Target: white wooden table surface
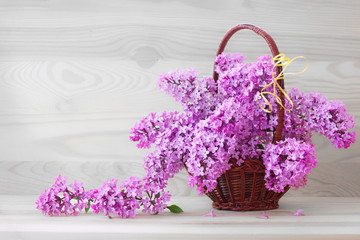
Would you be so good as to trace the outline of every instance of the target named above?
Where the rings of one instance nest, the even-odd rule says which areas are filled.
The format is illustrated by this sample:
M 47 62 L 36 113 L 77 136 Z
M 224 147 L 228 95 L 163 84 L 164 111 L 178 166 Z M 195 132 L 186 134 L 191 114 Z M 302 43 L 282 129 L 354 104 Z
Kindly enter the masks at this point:
M 280 209 L 267 211 L 269 219 L 260 219 L 262 212 L 243 212 L 221 211 L 215 210 L 216 217 L 205 217 L 211 208 L 210 201 L 207 197 L 174 197 L 173 202 L 181 206 L 185 212 L 180 214 L 174 214 L 167 212 L 151 216 L 141 214 L 133 219 L 123 219 L 117 218 L 109 219 L 103 215 L 89 214 L 83 214 L 73 217 L 48 217 L 41 215 L 40 211 L 36 210 L 34 203 L 38 196 L 16 196 L 2 195 L 0 199 L 0 239 L 50 239 L 54 240 L 61 239 L 266 239 L 360 239 L 360 198 L 306 198 L 282 197 L 280 204 Z M 303 209 L 306 216 L 291 216 L 299 208 Z

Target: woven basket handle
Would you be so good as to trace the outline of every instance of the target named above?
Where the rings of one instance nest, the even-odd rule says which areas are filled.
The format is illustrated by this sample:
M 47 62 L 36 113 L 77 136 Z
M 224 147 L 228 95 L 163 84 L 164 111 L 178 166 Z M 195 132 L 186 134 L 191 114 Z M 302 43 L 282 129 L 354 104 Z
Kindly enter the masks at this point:
M 216 56 L 220 54 L 224 51 L 225 47 L 232 36 L 234 34 L 238 31 L 243 29 L 247 29 L 251 30 L 265 39 L 271 51 L 273 58 L 280 53 L 275 42 L 270 35 L 260 28 L 249 24 L 242 24 L 234 27 L 227 32 L 220 44 L 217 52 Z M 284 120 L 284 108 L 277 104 L 278 125 L 277 125 L 273 141 L 275 143 L 281 140 L 282 136 Z M 284 96 L 282 92 L 278 90 L 278 95 L 283 103 L 284 101 Z M 218 74 L 214 69 L 213 78 L 216 82 L 218 79 Z M 282 70 L 281 66 L 276 67 L 276 75 L 278 75 Z M 282 78 L 279 84 L 284 90 L 284 82 Z

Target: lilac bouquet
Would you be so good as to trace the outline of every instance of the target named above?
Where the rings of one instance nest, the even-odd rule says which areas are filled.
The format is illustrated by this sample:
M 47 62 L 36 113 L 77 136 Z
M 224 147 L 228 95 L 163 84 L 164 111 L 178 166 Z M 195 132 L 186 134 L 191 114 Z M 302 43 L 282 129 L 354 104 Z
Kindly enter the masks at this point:
M 311 140 L 312 132 L 314 131 L 326 136 L 336 148 L 346 148 L 355 142 L 356 133 L 348 130 L 354 127 L 353 118 L 346 111 L 344 104 L 338 101 L 329 101 L 319 93 L 304 94 L 299 92 L 296 88 L 290 89 L 288 93 L 293 105 L 292 111 L 285 111 L 283 140 L 273 144 L 273 137 L 278 122 L 276 98 L 269 98 L 267 102 L 262 100 L 260 93 L 263 88 L 273 81 L 272 73 L 274 65 L 270 56 L 261 56 L 255 63 L 245 63 L 243 55 L 222 53 L 215 59 L 215 70 L 219 75 L 218 82 L 209 77 L 198 78 L 199 73 L 194 70 L 177 71 L 161 74 L 158 84 L 160 88 L 170 95 L 183 106 L 183 112 L 150 113 L 132 128 L 130 139 L 137 142 L 137 148 L 150 148 L 152 145 L 155 149 L 144 156 L 144 166 L 146 173 L 144 178 L 131 177 L 117 184 L 118 179 L 111 179 L 98 188 L 86 191 L 81 183 L 66 184 L 66 179 L 59 176 L 50 188 L 41 193 L 36 203 L 37 208 L 45 215 L 76 215 L 84 209 L 87 213 L 91 208 L 94 213 L 102 213 L 110 218 L 116 216 L 127 218 L 136 216 L 139 209 L 148 214 L 156 214 L 167 209 L 176 214 L 183 211 L 175 205 L 167 206 L 171 196 L 165 189 L 169 179 L 185 167 L 189 173 L 188 177 L 189 185 L 197 188 L 200 194 L 210 192 L 216 187 L 218 178 L 233 166 L 234 158 L 238 166 L 250 159 L 262 159 L 265 167 L 265 183 L 267 189 L 282 193 L 286 187 L 291 186 L 298 188 L 306 185 L 307 176 L 316 165 L 315 150 Z M 267 112 L 262 109 L 269 109 L 269 104 L 274 107 L 272 112 Z M 290 108 L 290 104 L 287 100 L 284 108 Z
M 149 148 L 154 145 L 154 150 L 144 157 L 145 167 L 147 177 L 153 180 L 160 188 L 166 187 L 168 179 L 185 167 L 188 172 L 188 181 L 190 186 L 196 187 L 200 194 L 213 191 L 217 184 L 217 178 L 233 166 L 231 159 L 235 159 L 238 166 L 248 159 L 262 159 L 265 166 L 265 182 L 268 189 L 277 192 L 283 192 L 286 186 L 292 186 L 298 188 L 306 185 L 308 175 L 317 163 L 314 146 L 311 140 L 313 131 L 326 136 L 336 148 L 346 148 L 355 142 L 356 133 L 348 130 L 354 127 L 353 117 L 346 112 L 345 105 L 338 101 L 329 101 L 322 95 L 316 92 L 307 94 L 301 93 L 295 88 L 289 89 L 288 94 L 293 104 L 292 111 L 285 111 L 283 140 L 274 145 L 272 140 L 278 123 L 276 98 L 269 98 L 267 103 L 260 96 L 261 89 L 273 81 L 272 73 L 274 65 L 271 57 L 267 55 L 258 57 L 258 61 L 251 63 L 244 62 L 244 56 L 238 53 L 233 54 L 221 53 L 215 60 L 215 70 L 219 75 L 218 82 L 209 77 L 198 78 L 199 73 L 192 69 L 183 71 L 179 70 L 162 74 L 158 82 L 159 87 L 183 106 L 183 112 L 164 112 L 160 114 L 151 113 L 142 119 L 131 131 L 131 140 L 137 142 L 137 148 Z M 273 111 L 269 113 L 261 108 L 268 109 L 270 103 L 273 107 Z M 291 108 L 288 100 L 284 104 L 286 108 Z

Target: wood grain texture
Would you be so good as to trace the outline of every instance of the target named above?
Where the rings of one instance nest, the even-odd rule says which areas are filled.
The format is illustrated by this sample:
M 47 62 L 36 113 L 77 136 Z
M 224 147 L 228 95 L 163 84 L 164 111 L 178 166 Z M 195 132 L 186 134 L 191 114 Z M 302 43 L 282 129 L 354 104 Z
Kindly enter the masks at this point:
M 274 1 L 228 0 L 220 2 L 213 0 L 207 2 L 186 0 L 168 1 L 150 1 L 146 0 L 122 1 L 115 0 L 103 2 L 97 0 L 81 1 L 63 0 L 41 1 L 37 0 L 23 1 L 12 1 L 8 0 L 1 3 L 2 49 L 1 59 L 85 58 L 131 59 L 135 57 L 136 50 L 145 47 L 152 47 L 161 58 L 168 60 L 178 59 L 183 60 L 194 59 L 207 60 L 213 57 L 214 49 L 227 29 L 238 23 L 250 23 L 261 26 L 271 32 L 284 52 L 296 55 L 304 55 L 313 60 L 337 60 L 342 57 L 357 61 L 360 49 L 353 46 L 358 45 L 359 19 L 358 11 L 360 4 L 357 0 L 349 1 L 345 4 L 340 0 L 328 1 L 325 5 L 322 0 L 312 1 L 305 1 L 300 4 L 295 1 Z M 236 49 L 241 49 L 247 55 L 257 56 L 263 53 L 264 48 L 258 46 L 253 42 L 263 42 L 256 37 L 248 34 L 237 42 Z
M 293 239 L 297 240 L 304 239 L 359 239 L 360 235 L 360 198 L 313 198 L 285 197 L 281 200 L 279 209 L 267 211 L 268 219 L 258 219 L 263 214 L 258 211 L 240 212 L 215 210 L 216 217 L 204 217 L 211 209 L 211 202 L 204 197 L 174 197 L 172 203 L 180 205 L 185 212 L 177 215 L 166 212 L 151 216 L 141 213 L 133 219 L 121 219 L 116 217 L 109 219 L 100 214 L 88 213 L 73 217 L 45 217 L 33 206 L 37 196 L 25 196 L 0 195 L 0 239 L 7 239 L 74 239 L 78 240 L 85 239 L 131 239 L 246 239 Z M 300 207 L 307 216 L 296 217 L 291 215 Z
M 286 80 L 286 88 L 297 87 L 304 92 L 319 91 L 332 100 L 337 99 L 345 103 L 349 112 L 356 117 L 356 129 L 359 133 L 360 107 L 360 63 L 358 57 L 360 53 L 360 1 L 302 1 L 252 1 L 248 0 L 202 1 L 181 0 L 167 1 L 150 1 L 48 0 L 2 0 L 0 6 L 0 193 L 5 194 L 37 194 L 49 185 L 59 173 L 81 181 L 90 187 L 98 187 L 104 180 L 114 177 L 124 178 L 130 175 L 143 176 L 142 157 L 146 151 L 140 151 L 128 140 L 130 128 L 147 113 L 168 110 L 181 110 L 174 100 L 157 89 L 157 78 L 161 72 L 192 67 L 207 75 L 211 75 L 213 58 L 222 37 L 229 28 L 239 23 L 252 23 L 265 29 L 275 38 L 280 50 L 289 56 L 304 55 L 310 60 L 310 66 L 306 73 Z M 332 147 L 325 138 L 314 136 L 320 166 L 312 172 L 307 188 L 289 191 L 289 196 L 332 196 L 359 197 L 360 144 L 356 143 L 347 150 L 338 150 Z M 226 50 L 243 52 L 251 62 L 259 55 L 269 53 L 265 43 L 253 33 L 244 31 L 235 35 Z M 175 196 L 195 196 L 196 192 L 186 185 L 186 174 L 182 171 L 170 184 L 169 188 Z

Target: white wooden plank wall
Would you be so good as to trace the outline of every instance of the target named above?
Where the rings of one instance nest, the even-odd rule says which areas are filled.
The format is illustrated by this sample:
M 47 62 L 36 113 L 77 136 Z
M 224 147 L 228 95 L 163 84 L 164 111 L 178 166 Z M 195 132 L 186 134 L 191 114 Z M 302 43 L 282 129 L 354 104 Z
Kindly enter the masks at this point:
M 240 23 L 251 23 L 264 28 L 275 38 L 281 51 L 291 57 L 302 55 L 309 59 L 310 67 L 306 73 L 293 79 L 287 79 L 287 87 L 297 86 L 304 92 L 320 91 L 331 99 L 338 99 L 344 101 L 350 113 L 355 116 L 357 123 L 356 128 L 359 133 L 360 107 L 360 1 L 355 0 L 343 1 L 339 0 L 331 1 L 313 0 L 303 1 L 215 0 L 207 1 L 185 0 L 162 1 L 150 0 L 86 0 L 0 0 L 0 194 L 37 194 L 49 185 L 59 173 L 84 182 L 88 187 L 97 187 L 105 180 L 112 177 L 124 178 L 130 175 L 143 176 L 142 157 L 145 151 L 140 151 L 128 140 L 130 128 L 146 114 L 153 111 L 180 109 L 176 103 L 157 88 L 157 76 L 165 71 L 193 67 L 206 75 L 211 74 L 213 58 L 222 37 L 229 28 Z M 294 196 L 360 196 L 360 142 L 345 150 L 335 150 L 325 138 L 316 137 L 319 165 L 311 175 L 307 187 L 297 191 L 293 190 L 288 194 Z M 263 40 L 249 32 L 240 32 L 231 41 L 227 51 L 241 51 L 251 60 L 264 53 L 269 53 Z M 187 186 L 185 173 L 180 173 L 170 185 L 170 189 L 174 195 L 188 196 L 197 194 Z

